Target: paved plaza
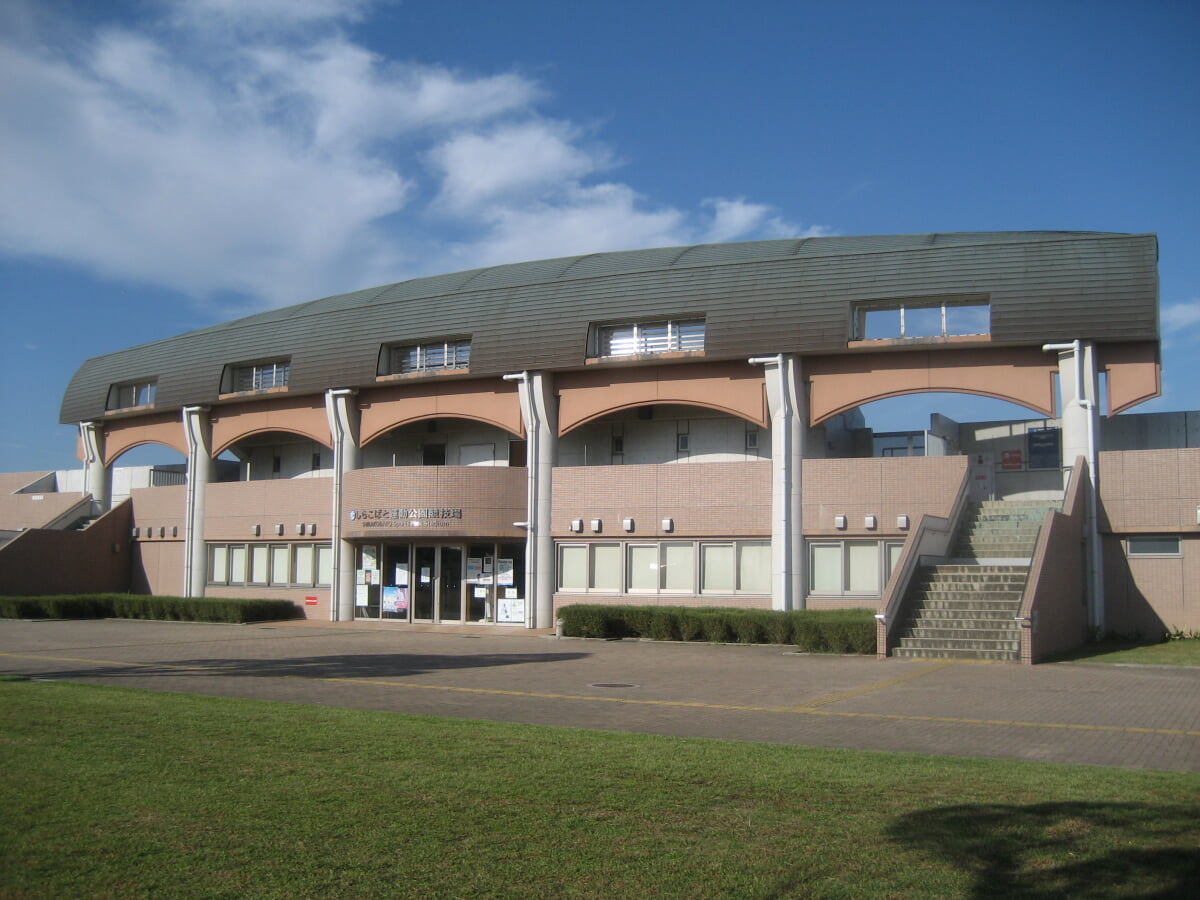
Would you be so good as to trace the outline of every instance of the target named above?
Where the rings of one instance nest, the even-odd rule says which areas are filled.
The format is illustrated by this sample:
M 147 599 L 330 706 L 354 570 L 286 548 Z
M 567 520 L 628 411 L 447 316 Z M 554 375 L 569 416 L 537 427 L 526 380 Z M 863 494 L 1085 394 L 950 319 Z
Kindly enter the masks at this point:
M 453 717 L 733 740 L 1200 772 L 1200 669 L 1068 663 L 1038 665 L 871 658 L 798 654 L 781 647 L 561 639 L 524 629 L 401 626 L 292 622 L 240 626 L 132 621 L 0 621 L 0 673 L 85 683 Z

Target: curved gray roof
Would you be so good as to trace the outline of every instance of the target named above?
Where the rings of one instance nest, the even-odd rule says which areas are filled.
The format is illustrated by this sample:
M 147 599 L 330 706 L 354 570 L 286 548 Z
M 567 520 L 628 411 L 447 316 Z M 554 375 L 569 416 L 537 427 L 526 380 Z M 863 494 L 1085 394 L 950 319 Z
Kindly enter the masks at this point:
M 1101 341 L 1157 340 L 1157 242 L 1155 236 L 1078 232 L 989 232 L 914 235 L 822 237 L 687 246 L 592 254 L 496 266 L 405 281 L 279 308 L 85 361 L 69 384 L 61 407 L 61 422 L 71 423 L 103 416 L 110 384 L 156 378 L 156 411 L 218 402 L 222 370 L 227 364 L 290 357 L 289 394 L 374 385 L 380 345 L 470 335 L 472 378 L 525 369 L 572 369 L 584 366 L 590 323 L 705 315 L 705 358 L 726 359 L 780 352 L 817 353 L 846 352 L 851 319 L 849 308 L 854 301 L 942 295 L 985 295 L 990 299 L 992 342 L 1023 343 L 1079 338 Z

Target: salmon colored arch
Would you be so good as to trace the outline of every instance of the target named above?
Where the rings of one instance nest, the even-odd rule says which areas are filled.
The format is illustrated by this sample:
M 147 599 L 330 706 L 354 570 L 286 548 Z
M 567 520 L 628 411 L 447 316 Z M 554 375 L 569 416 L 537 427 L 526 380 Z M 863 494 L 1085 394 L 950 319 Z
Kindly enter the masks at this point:
M 359 399 L 360 417 L 360 446 L 364 446 L 396 428 L 422 421 L 441 418 L 459 418 L 490 425 L 521 438 L 525 437 L 518 394 L 515 385 L 500 382 L 496 386 L 474 382 L 461 382 L 428 386 L 418 394 L 412 386 L 395 386 L 361 394 Z
M 672 405 L 707 409 L 726 414 L 765 428 L 766 422 L 747 415 L 742 411 L 721 406 L 715 404 L 683 399 L 656 399 L 643 402 L 633 402 L 600 411 L 586 419 L 574 422 L 567 428 L 559 428 L 559 436 L 561 437 L 581 427 L 615 413 L 647 406 L 661 406 Z
M 332 449 L 332 443 L 327 433 L 323 436 L 307 431 L 294 428 L 276 427 L 261 427 L 247 430 L 239 433 L 215 446 L 212 452 L 214 458 L 240 442 L 257 434 L 276 433 L 292 434 L 309 439 L 327 448 Z
M 307 438 L 326 447 L 333 446 L 323 397 L 294 398 L 283 398 L 214 408 L 210 414 L 212 453 L 214 458 L 237 443 L 257 434 L 272 432 L 282 432 Z
M 1058 369 L 1057 358 L 1036 348 L 1009 348 L 932 353 L 924 351 L 865 355 L 857 354 L 809 359 L 804 361 L 804 373 L 810 384 L 809 401 L 810 423 L 814 425 L 870 402 L 905 395 L 936 392 L 961 393 L 998 399 L 1026 407 L 1046 416 L 1053 416 L 1055 406 L 1053 376 Z
M 616 369 L 566 374 L 555 380 L 560 398 L 558 432 L 561 436 L 585 424 L 615 412 L 647 405 L 685 405 L 715 410 L 766 427 L 768 421 L 762 371 L 743 363 L 717 363 L 701 366 L 660 366 L 653 369 Z
M 186 458 L 187 454 L 187 443 L 181 419 L 174 416 L 157 415 L 153 417 L 145 417 L 106 423 L 104 430 L 104 464 L 109 466 L 126 452 L 139 446 L 151 444 L 161 445 L 178 452 Z
M 441 414 L 436 416 L 419 416 L 396 422 L 390 425 L 386 425 L 370 434 L 363 436 L 360 442 L 360 447 L 364 447 L 368 444 L 384 436 L 395 429 L 434 419 L 464 419 L 492 426 L 513 435 L 519 439 L 525 439 L 524 429 L 513 430 L 502 423 L 494 420 L 478 416 Z

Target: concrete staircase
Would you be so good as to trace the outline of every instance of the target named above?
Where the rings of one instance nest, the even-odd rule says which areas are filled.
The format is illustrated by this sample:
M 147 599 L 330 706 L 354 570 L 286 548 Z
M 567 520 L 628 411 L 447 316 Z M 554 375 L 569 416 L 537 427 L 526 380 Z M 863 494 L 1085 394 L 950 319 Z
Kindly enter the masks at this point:
M 1038 532 L 1048 508 L 1058 508 L 1047 504 L 1006 501 L 986 501 L 973 505 L 955 544 L 954 557 L 920 568 L 908 590 L 904 604 L 907 615 L 893 657 L 1020 660 L 1020 631 L 1016 621 Z

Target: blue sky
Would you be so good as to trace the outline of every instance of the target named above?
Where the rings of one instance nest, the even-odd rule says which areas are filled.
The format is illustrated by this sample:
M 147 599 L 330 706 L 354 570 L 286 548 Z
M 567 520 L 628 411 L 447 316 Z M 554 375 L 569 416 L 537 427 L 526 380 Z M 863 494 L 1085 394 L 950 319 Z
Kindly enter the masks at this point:
M 990 2 L 611 2 L 596 4 L 446 0 L 215 0 L 116 2 L 6 0 L 0 7 L 0 375 L 0 472 L 75 467 L 74 430 L 57 422 L 62 391 L 81 360 L 258 310 L 421 275 L 564 254 L 759 237 L 1026 229 L 1156 232 L 1159 240 L 1165 396 L 1136 410 L 1200 409 L 1194 358 L 1200 345 L 1200 9 L 1195 0 Z M 973 399 L 947 411 L 962 418 L 992 418 L 992 406 Z M 868 423 L 887 430 L 902 423 L 868 413 Z

